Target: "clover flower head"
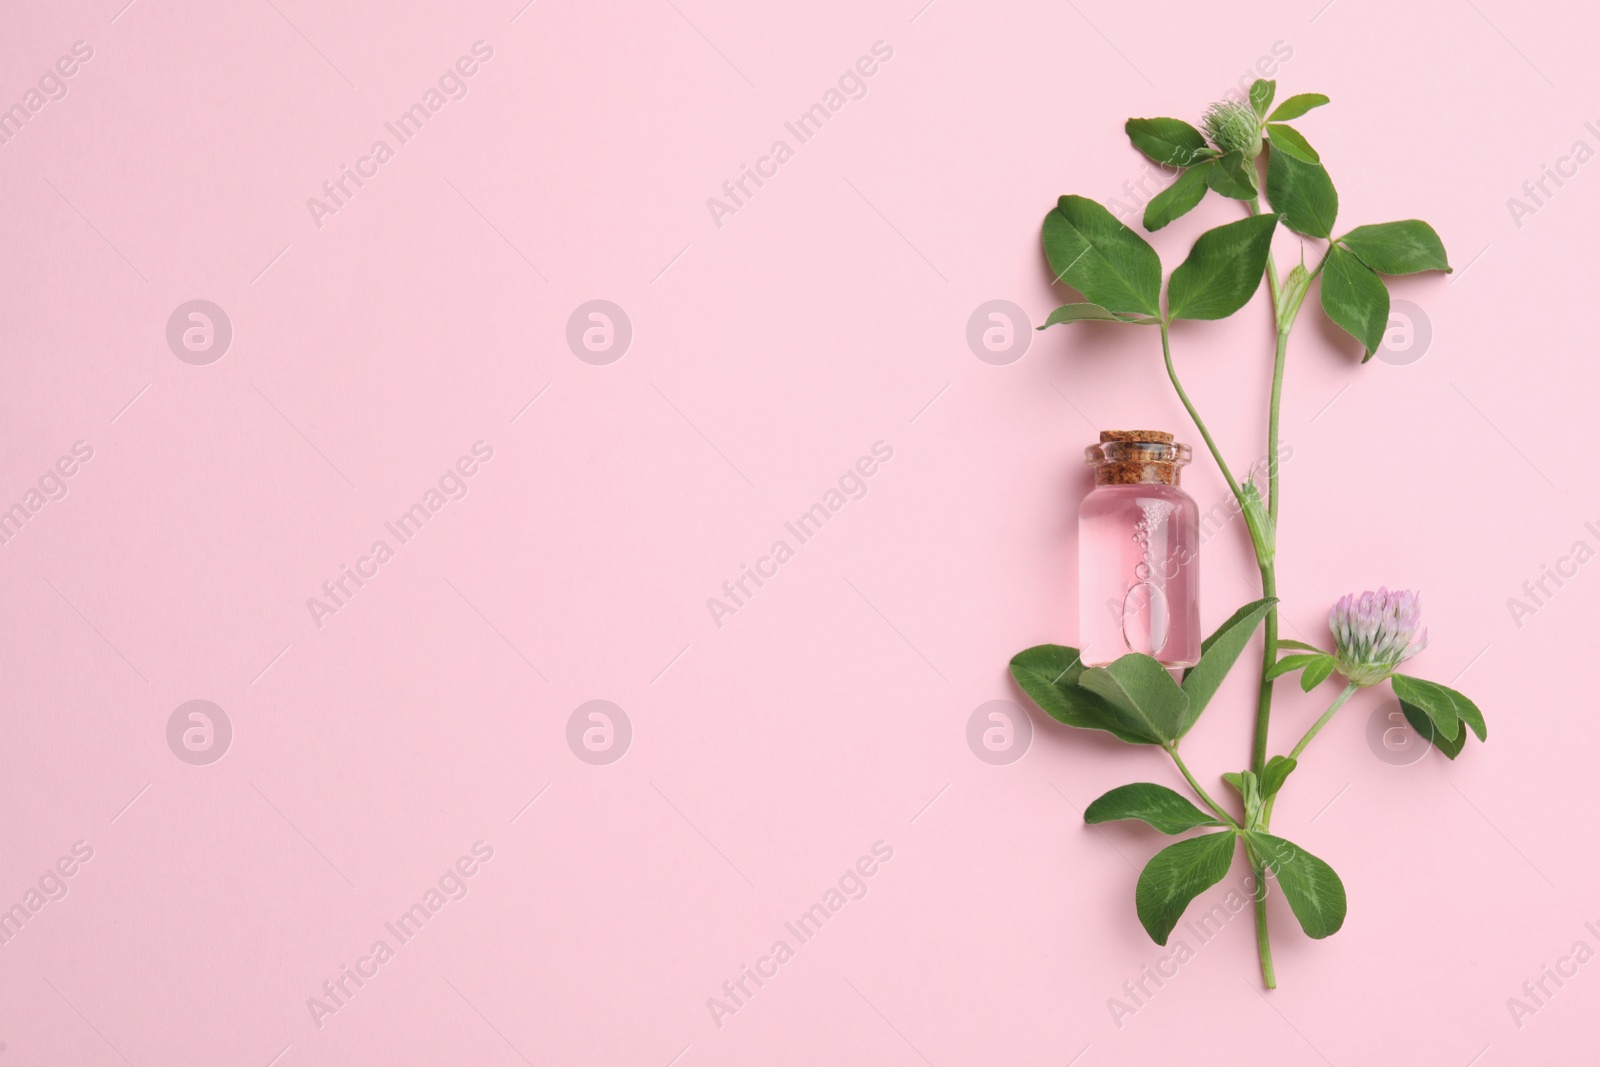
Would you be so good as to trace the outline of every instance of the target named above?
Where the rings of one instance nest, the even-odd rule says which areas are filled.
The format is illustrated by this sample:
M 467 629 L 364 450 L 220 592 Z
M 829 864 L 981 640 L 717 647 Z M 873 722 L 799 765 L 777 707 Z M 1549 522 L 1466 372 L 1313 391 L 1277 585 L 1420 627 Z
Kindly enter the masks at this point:
M 1210 105 L 1202 119 L 1202 125 L 1209 140 L 1223 153 L 1238 151 L 1246 159 L 1254 159 L 1261 153 L 1263 133 L 1261 121 L 1249 103 L 1234 101 L 1223 101 Z
M 1381 586 L 1377 592 L 1367 591 L 1359 595 L 1347 594 L 1329 611 L 1329 625 L 1335 641 L 1334 661 L 1337 671 L 1356 686 L 1370 686 L 1389 678 L 1404 661 L 1424 650 L 1427 642 L 1426 629 L 1418 633 L 1421 616 L 1420 594 L 1409 590 L 1389 591 Z

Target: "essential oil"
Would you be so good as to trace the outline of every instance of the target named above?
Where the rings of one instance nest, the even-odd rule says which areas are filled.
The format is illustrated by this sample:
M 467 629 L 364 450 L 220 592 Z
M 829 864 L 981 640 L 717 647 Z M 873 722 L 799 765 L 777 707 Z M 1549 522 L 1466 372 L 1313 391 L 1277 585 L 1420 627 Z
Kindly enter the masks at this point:
M 1084 665 L 1101 666 L 1131 652 L 1148 654 L 1168 667 L 1190 667 L 1199 660 L 1201 641 L 1198 604 L 1198 507 L 1179 486 L 1180 468 L 1189 462 L 1192 450 L 1161 431 L 1102 431 L 1099 444 L 1086 448 L 1086 462 L 1094 468 L 1095 486 L 1082 502 L 1079 521 L 1080 585 L 1080 652 Z

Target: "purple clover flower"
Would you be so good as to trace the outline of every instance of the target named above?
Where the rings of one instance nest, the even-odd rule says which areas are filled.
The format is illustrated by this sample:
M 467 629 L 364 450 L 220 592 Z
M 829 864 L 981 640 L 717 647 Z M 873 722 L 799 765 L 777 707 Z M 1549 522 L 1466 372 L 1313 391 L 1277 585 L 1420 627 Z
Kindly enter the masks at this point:
M 1421 615 L 1420 594 L 1409 590 L 1389 591 L 1381 586 L 1377 592 L 1367 591 L 1357 596 L 1350 594 L 1342 597 L 1329 613 L 1329 625 L 1335 641 L 1334 662 L 1337 671 L 1355 685 L 1365 687 L 1384 681 L 1405 661 L 1423 650 L 1428 642 L 1425 628 L 1418 636 Z

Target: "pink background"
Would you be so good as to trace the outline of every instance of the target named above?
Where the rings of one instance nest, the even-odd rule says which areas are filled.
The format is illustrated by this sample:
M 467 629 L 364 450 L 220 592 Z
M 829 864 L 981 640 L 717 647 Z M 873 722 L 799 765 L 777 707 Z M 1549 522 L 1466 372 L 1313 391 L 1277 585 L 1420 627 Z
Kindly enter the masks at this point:
M 1600 572 L 1588 565 L 1519 625 L 1506 601 L 1595 531 L 1593 306 L 1600 177 L 1582 169 L 1518 225 L 1505 202 L 1582 140 L 1597 149 L 1592 14 L 1504 3 L 1248 2 L 1205 16 L 1186 4 L 709 4 L 701 0 L 376 3 L 76 1 L 8 6 L 0 32 L 0 106 L 18 102 L 81 40 L 94 53 L 0 150 L 5 363 L 0 369 L 0 507 L 22 502 L 77 441 L 94 453 L 0 550 L 3 589 L 0 909 L 62 886 L 0 949 L 0 1064 L 894 1064 L 1239 1062 L 1330 1063 L 1550 1063 L 1592 1055 L 1600 962 L 1587 965 L 1519 1028 L 1506 1001 L 1583 939 L 1599 949 L 1592 692 L 1557 657 L 1592 645 Z M 1261 995 L 1247 916 L 1239 916 L 1119 1027 L 1107 1002 L 1162 957 L 1132 913 L 1134 873 L 1160 842 L 1142 826 L 1084 827 L 1082 805 L 1123 781 L 1179 782 L 1162 758 L 1036 719 L 1022 759 L 991 766 L 969 748 L 966 727 L 980 704 L 1020 700 L 1004 666 L 1025 645 L 1074 641 L 1080 450 L 1099 427 L 1167 426 L 1193 441 L 1147 330 L 1061 326 L 1004 366 L 979 360 L 965 338 L 974 308 L 1011 300 L 1036 322 L 1067 295 L 1048 286 L 1037 226 L 1059 193 L 1116 199 L 1143 167 L 1120 130 L 1128 115 L 1196 116 L 1277 49 L 1280 93 L 1326 91 L 1335 104 L 1300 121 L 1342 192 L 1340 226 L 1424 216 L 1442 233 L 1458 271 L 1393 283 L 1430 327 L 1366 366 L 1310 304 L 1290 355 L 1281 574 L 1287 635 L 1319 639 L 1336 596 L 1380 584 L 1422 588 L 1433 641 L 1416 670 L 1473 694 L 1492 729 L 1458 761 L 1379 758 L 1368 733 L 1388 694 L 1362 693 L 1317 742 L 1279 806 L 1275 829 L 1333 863 L 1350 890 L 1344 931 L 1313 945 L 1273 899 L 1280 991 Z M 1263 294 L 1234 320 L 1175 330 L 1179 368 L 1236 467 L 1262 454 L 1270 330 Z M 819 533 L 718 627 L 706 606 L 880 440 L 893 454 Z M 306 605 L 481 440 L 493 457 L 320 628 Z M 855 98 L 719 226 L 706 206 L 880 40 L 892 51 Z M 447 104 L 332 215 L 306 207 L 479 40 L 493 51 Z M 1252 668 L 1235 676 L 1185 745 L 1206 783 L 1246 761 Z M 1207 629 L 1255 593 L 1241 525 L 1208 545 L 1202 578 Z M 233 731 L 224 759 L 192 766 L 167 745 L 173 710 L 197 698 L 221 707 Z M 177 359 L 165 333 L 175 308 L 200 298 L 224 309 L 232 344 L 208 366 Z M 579 360 L 566 342 L 569 316 L 596 298 L 625 310 L 632 343 L 608 366 Z M 623 708 L 633 735 L 621 760 L 595 766 L 568 745 L 568 718 L 591 699 Z M 784 930 L 878 842 L 893 855 L 808 944 Z M 319 1026 L 306 1002 L 382 938 L 395 954 Z M 719 1026 L 706 1003 L 783 938 L 796 954 Z M 385 930 L 465 855 L 464 889 L 403 946 Z M 1201 230 L 1238 216 L 1217 198 L 1154 239 L 1169 270 Z M 1284 750 L 1334 690 L 1281 695 L 1273 747 Z M 1226 492 L 1208 461 L 1185 481 L 1204 509 Z M 93 855 L 59 883 L 44 874 L 79 841 Z

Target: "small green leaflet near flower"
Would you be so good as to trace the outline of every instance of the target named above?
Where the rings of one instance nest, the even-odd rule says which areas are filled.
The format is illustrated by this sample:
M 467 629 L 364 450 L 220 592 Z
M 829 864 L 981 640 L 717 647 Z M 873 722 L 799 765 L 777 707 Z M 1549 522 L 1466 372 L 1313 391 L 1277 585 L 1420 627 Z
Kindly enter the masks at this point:
M 1362 362 L 1369 361 L 1381 342 L 1388 320 L 1390 303 L 1388 289 L 1378 274 L 1400 275 L 1432 270 L 1451 271 L 1443 244 L 1432 227 L 1419 219 L 1361 226 L 1338 238 L 1328 251 L 1323 273 L 1322 304 L 1331 319 L 1363 344 L 1366 351 Z
M 1309 164 L 1320 164 L 1320 156 L 1299 132 L 1290 126 L 1280 123 L 1267 123 L 1266 132 L 1274 150 L 1283 152 Z
M 1405 220 L 1357 227 L 1341 237 L 1338 242 L 1377 274 L 1400 275 L 1436 270 L 1451 273 L 1443 243 L 1431 226 L 1419 220 Z
M 1149 935 L 1157 944 L 1165 945 L 1182 914 L 1194 897 L 1222 880 L 1231 866 L 1236 846 L 1237 834 L 1230 830 L 1183 839 L 1164 849 L 1151 859 L 1139 876 L 1135 896 L 1137 914 Z
M 1198 719 L 1268 612 L 1277 604 L 1276 598 L 1264 598 L 1241 607 L 1203 644 L 1201 659 L 1185 672 L 1180 686 L 1188 698 L 1187 720 L 1179 734 L 1185 733 Z
M 1261 775 L 1260 786 L 1263 799 L 1270 799 L 1280 790 L 1290 774 L 1297 766 L 1297 760 L 1284 756 L 1274 755 L 1268 762 Z
M 1324 167 L 1318 164 L 1306 163 L 1286 153 L 1274 153 L 1268 160 L 1267 191 L 1273 207 L 1281 213 L 1286 226 L 1297 233 L 1325 239 L 1330 239 L 1338 210 L 1338 195 Z
M 1052 312 L 1037 330 L 1042 330 L 1059 323 L 1082 321 L 1104 321 L 1140 324 L 1153 324 L 1155 320 L 1131 315 L 1121 315 L 1111 312 L 1097 304 L 1087 303 L 1073 303 L 1063 305 Z
M 1161 264 L 1153 248 L 1100 204 L 1080 196 L 1061 196 L 1055 209 L 1046 216 L 1043 226 L 1043 242 L 1048 262 L 1057 277 L 1082 293 L 1089 301 L 1111 312 L 1159 317 Z
M 1302 116 L 1314 108 L 1329 103 L 1329 98 L 1322 94 L 1309 93 L 1292 96 L 1279 105 L 1266 119 L 1270 122 L 1283 122 Z
M 1134 783 L 1115 788 L 1093 801 L 1084 812 L 1085 822 L 1091 824 L 1123 820 L 1139 820 L 1168 835 L 1176 835 L 1201 826 L 1221 827 L 1223 823 L 1200 809 L 1172 789 L 1152 783 Z
M 1301 675 L 1301 687 L 1304 692 L 1309 692 L 1318 686 L 1330 676 L 1333 672 L 1335 664 L 1332 656 L 1322 656 L 1308 666 Z
M 1313 939 L 1325 938 L 1340 930 L 1346 915 L 1347 906 L 1345 889 L 1338 876 L 1327 863 L 1283 839 L 1259 831 L 1247 830 L 1244 835 L 1247 844 L 1269 869 L 1305 933 Z
M 1388 290 L 1380 278 L 1354 255 L 1336 244 L 1328 249 L 1322 275 L 1321 300 L 1323 309 L 1336 324 L 1361 342 L 1365 351 L 1363 362 L 1369 361 L 1381 344 L 1388 320 L 1390 301 Z
M 1138 724 L 1139 732 L 1167 743 L 1175 742 L 1192 721 L 1187 716 L 1189 698 L 1163 666 L 1150 656 L 1138 653 L 1129 653 L 1103 667 L 1088 668 L 1079 678 L 1079 685 L 1100 697 L 1123 714 L 1125 720 Z
M 1153 161 L 1168 167 L 1188 167 L 1215 154 L 1210 148 L 1201 132 L 1188 123 L 1172 118 L 1130 118 L 1125 125 L 1125 130 L 1135 147 Z
M 1128 119 L 1125 128 L 1130 140 L 1136 148 L 1162 167 L 1179 170 L 1177 178 L 1146 205 L 1142 223 L 1149 232 L 1159 230 L 1190 211 L 1202 201 L 1207 187 L 1219 188 L 1214 162 L 1221 153 L 1207 143 L 1205 136 L 1189 123 L 1173 118 Z
M 1451 760 L 1455 759 L 1465 745 L 1468 729 L 1482 741 L 1487 739 L 1486 723 L 1481 711 L 1469 698 L 1447 686 L 1401 674 L 1394 674 L 1389 680 L 1410 725 Z
M 1010 664 L 1011 674 L 1019 686 L 1047 714 L 1066 725 L 1084 729 L 1102 730 L 1132 744 L 1161 744 L 1164 739 L 1143 729 L 1142 725 L 1131 721 L 1097 695 L 1080 687 L 1077 682 L 1085 670 L 1078 649 L 1054 645 L 1041 645 L 1027 649 L 1013 657 Z
M 1321 661 L 1327 661 L 1331 668 L 1332 661 L 1331 657 L 1323 653 L 1297 653 L 1280 658 L 1266 674 L 1267 679 L 1275 679 L 1284 675 L 1305 669 Z
M 1229 152 L 1210 164 L 1206 172 L 1207 185 L 1221 195 L 1233 199 L 1249 201 L 1259 196 L 1254 165 L 1246 161 L 1239 152 Z
M 1150 200 L 1146 206 L 1143 218 L 1143 227 L 1152 232 L 1160 229 L 1193 209 L 1203 198 L 1208 186 L 1208 175 L 1215 170 L 1215 163 L 1208 161 L 1183 171 L 1175 181 Z
M 1275 214 L 1253 216 L 1209 230 L 1197 239 L 1187 259 L 1173 271 L 1168 287 L 1168 317 L 1172 320 L 1186 319 L 1211 320 L 1227 317 L 1242 308 L 1260 286 L 1277 218 Z
M 1408 703 L 1422 709 L 1441 736 L 1450 741 L 1455 740 L 1462 728 L 1459 715 L 1454 701 L 1444 689 L 1424 680 L 1397 674 L 1390 679 L 1395 694 L 1403 703 Z
M 1250 102 L 1258 118 L 1265 118 L 1275 96 L 1276 88 L 1276 80 L 1266 80 L 1258 79 L 1250 86 L 1249 95 Z

